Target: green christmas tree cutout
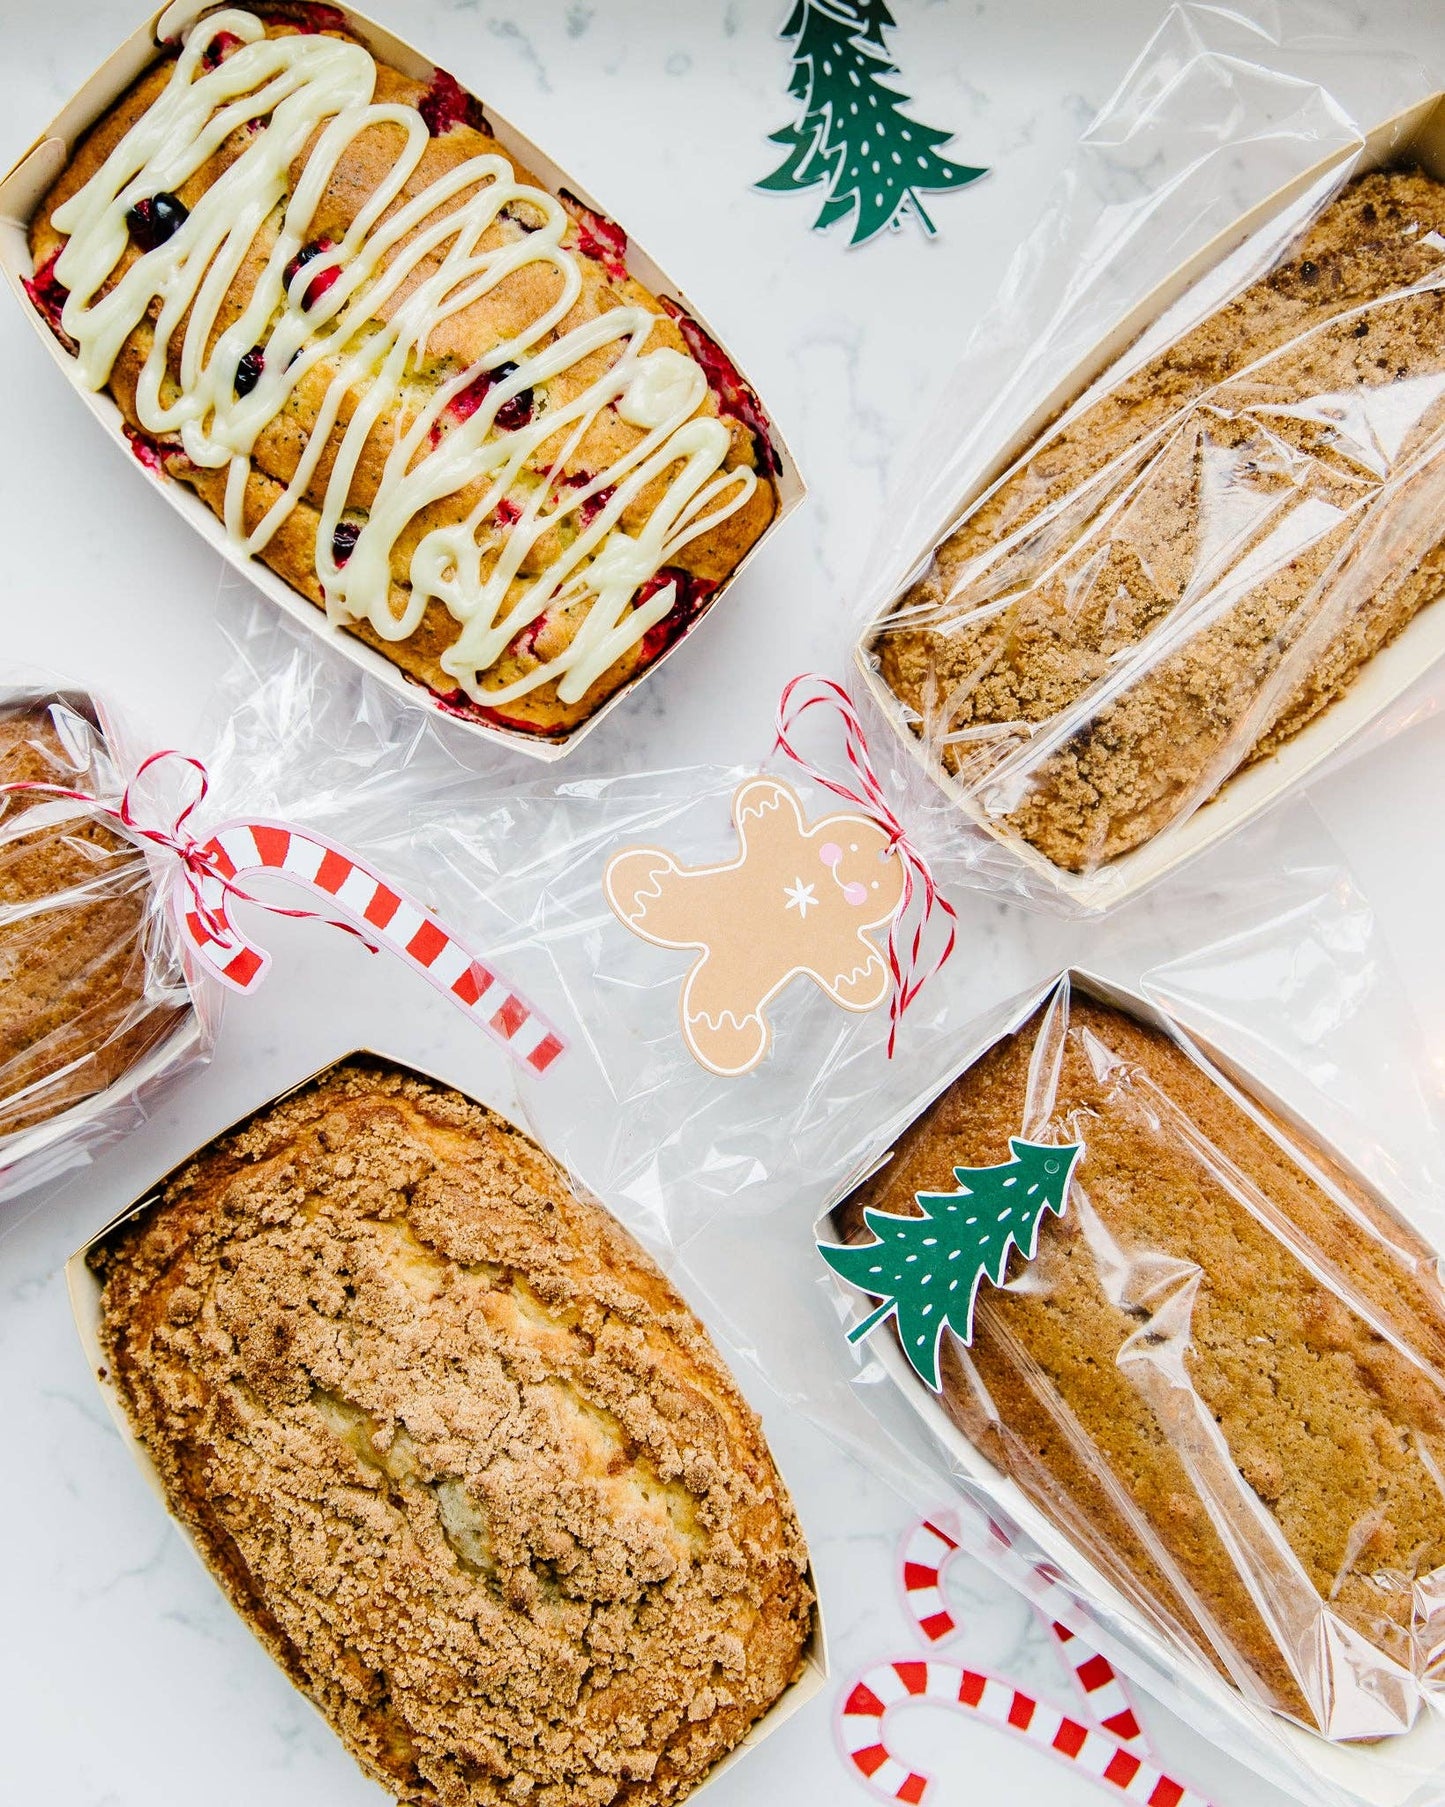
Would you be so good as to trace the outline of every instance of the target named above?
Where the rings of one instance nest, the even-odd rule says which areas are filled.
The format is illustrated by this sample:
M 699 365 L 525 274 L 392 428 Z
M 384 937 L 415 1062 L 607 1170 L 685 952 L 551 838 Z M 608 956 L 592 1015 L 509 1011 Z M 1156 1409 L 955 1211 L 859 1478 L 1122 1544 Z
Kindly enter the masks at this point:
M 1078 1145 L 1044 1145 L 1010 1137 L 1011 1161 L 990 1167 L 954 1169 L 961 1189 L 958 1193 L 914 1195 L 924 1214 L 914 1218 L 865 1207 L 863 1218 L 877 1240 L 859 1245 L 818 1244 L 823 1259 L 845 1281 L 884 1302 L 848 1334 L 849 1343 L 857 1343 L 894 1315 L 902 1347 L 914 1371 L 934 1393 L 941 1389 L 939 1364 L 942 1335 L 947 1327 L 966 1345 L 971 1343 L 976 1296 L 983 1277 L 1001 1287 L 1012 1248 L 1033 1260 L 1045 1211 L 1062 1215 L 1073 1170 L 1081 1150 Z
M 985 169 L 950 163 L 938 153 L 952 135 L 909 118 L 903 111 L 910 99 L 882 78 L 900 73 L 884 48 L 884 33 L 897 24 L 883 0 L 798 0 L 780 35 L 794 44 L 789 94 L 802 104 L 802 118 L 769 136 L 785 153 L 782 163 L 756 186 L 768 192 L 795 192 L 826 183 L 829 190 L 814 226 L 819 230 L 853 214 L 852 243 L 862 244 L 888 227 L 896 231 L 910 214 L 930 236 L 936 231 L 919 195 L 961 188 L 987 173 Z

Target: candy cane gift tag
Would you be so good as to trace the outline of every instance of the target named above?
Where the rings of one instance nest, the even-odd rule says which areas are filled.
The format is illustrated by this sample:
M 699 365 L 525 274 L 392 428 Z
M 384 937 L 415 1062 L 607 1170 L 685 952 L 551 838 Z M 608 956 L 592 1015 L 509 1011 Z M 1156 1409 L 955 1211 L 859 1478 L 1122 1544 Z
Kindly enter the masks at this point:
M 185 826 L 207 795 L 209 780 L 201 761 L 168 748 L 143 760 L 117 803 L 62 785 L 28 781 L 0 785 L 0 792 L 31 792 L 80 803 L 115 822 L 131 839 L 174 858 L 166 901 L 186 947 L 205 972 L 234 991 L 253 992 L 269 968 L 270 956 L 243 935 L 231 915 L 235 901 L 249 902 L 276 915 L 324 921 L 357 936 L 373 953 L 385 948 L 420 973 L 528 1071 L 544 1074 L 565 1048 L 565 1042 L 528 1001 L 458 939 L 431 912 L 380 877 L 358 857 L 319 834 L 284 823 L 257 819 L 224 823 L 203 842 Z M 140 819 L 136 790 L 147 773 L 169 761 L 178 761 L 195 785 L 195 793 L 166 826 Z M 275 873 L 324 901 L 325 910 L 288 907 L 254 895 L 240 881 L 259 873 Z
M 839 1723 L 843 1745 L 855 1769 L 878 1797 L 915 1806 L 924 1800 L 930 1780 L 892 1757 L 884 1740 L 884 1720 L 891 1706 L 910 1701 L 925 1701 L 963 1711 L 1025 1741 L 1125 1799 L 1149 1807 L 1209 1807 L 1204 1797 L 1180 1784 L 1117 1739 L 995 1677 L 948 1662 L 903 1660 L 876 1665 L 862 1673 L 844 1701 Z
M 1164 1773 L 1155 1763 L 1122 1681 L 1102 1654 L 1091 1649 L 1064 1620 L 1051 1617 L 1051 1608 L 1072 1616 L 1076 1605 L 1053 1569 L 1018 1556 L 1003 1529 L 967 1503 L 956 1513 L 943 1513 L 914 1527 L 903 1541 L 899 1573 L 907 1605 L 921 1636 L 936 1648 L 960 1630 L 943 1590 L 943 1574 L 960 1547 L 961 1517 L 971 1515 L 990 1538 L 1000 1570 L 1024 1592 L 1061 1647 L 1079 1694 L 1080 1710 L 1070 1714 L 1005 1680 L 956 1663 L 914 1658 L 873 1664 L 841 1696 L 837 1725 L 843 1751 L 856 1776 L 879 1798 L 917 1806 L 927 1795 L 930 1779 L 899 1760 L 888 1746 L 884 1723 L 894 1705 L 927 1702 L 967 1713 L 1034 1746 L 1119 1797 L 1151 1807 L 1209 1807 L 1204 1797 Z
M 1077 1605 L 1056 1571 L 1046 1562 L 1031 1562 L 1015 1550 L 1004 1529 L 969 1501 L 919 1523 L 905 1536 L 900 1561 L 902 1586 L 907 1606 L 921 1635 L 935 1648 L 957 1635 L 960 1629 L 944 1594 L 944 1574 L 959 1550 L 965 1520 L 977 1536 L 985 1537 L 991 1546 L 991 1566 L 1024 1595 L 1053 1638 L 1066 1650 L 1065 1658 L 1089 1721 L 1136 1748 L 1147 1748 L 1127 1689 L 1105 1656 L 1091 1648 L 1067 1622 L 1077 1615 Z
M 239 992 L 252 992 L 265 976 L 271 956 L 248 940 L 234 924 L 229 905 L 236 896 L 260 903 L 236 883 L 245 876 L 270 872 L 284 877 L 325 898 L 328 906 L 368 944 L 387 949 L 416 970 L 531 1072 L 544 1073 L 565 1047 L 561 1039 L 534 1008 L 427 911 L 342 848 L 316 833 L 270 821 L 225 823 L 197 852 L 195 866 L 183 865 L 174 877 L 177 913 L 199 960 L 220 981 Z

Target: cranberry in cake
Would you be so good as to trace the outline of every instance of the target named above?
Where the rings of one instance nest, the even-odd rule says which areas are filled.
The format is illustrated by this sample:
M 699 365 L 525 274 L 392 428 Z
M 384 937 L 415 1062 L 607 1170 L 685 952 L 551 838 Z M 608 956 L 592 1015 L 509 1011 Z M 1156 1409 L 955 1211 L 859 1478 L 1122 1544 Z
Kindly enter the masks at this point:
M 199 20 L 85 135 L 31 223 L 32 301 L 75 357 L 80 381 L 114 396 L 145 462 L 196 490 L 241 547 L 460 714 L 531 737 L 563 738 L 651 662 L 699 614 L 775 516 L 779 462 L 756 398 L 698 324 L 630 277 L 625 234 L 567 192 L 551 193 L 501 149 L 478 105 L 444 74 L 417 82 L 377 59 L 332 9 L 283 6 L 221 9 Z

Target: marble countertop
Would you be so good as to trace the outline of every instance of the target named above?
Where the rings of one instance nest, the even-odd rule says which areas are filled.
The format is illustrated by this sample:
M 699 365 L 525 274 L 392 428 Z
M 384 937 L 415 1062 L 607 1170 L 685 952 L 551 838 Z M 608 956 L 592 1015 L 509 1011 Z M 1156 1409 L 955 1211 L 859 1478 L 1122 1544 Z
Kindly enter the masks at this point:
M 809 230 L 813 199 L 761 196 L 749 186 L 771 166 L 766 134 L 789 119 L 783 0 L 540 0 L 524 8 L 499 0 L 371 0 L 370 8 L 490 100 L 605 201 L 721 327 L 786 429 L 813 491 L 705 628 L 594 737 L 617 771 L 759 757 L 782 682 L 800 669 L 841 670 L 854 586 L 910 438 L 1076 139 L 1157 22 L 1159 0 L 897 0 L 896 52 L 918 117 L 956 129 L 954 153 L 993 171 L 976 187 L 935 199 L 936 241 L 911 231 L 859 250 Z M 380 1798 L 238 1622 L 157 1507 L 112 1427 L 77 1344 L 60 1271 L 67 1256 L 143 1186 L 259 1096 L 380 1035 L 396 1053 L 487 1087 L 496 1076 L 444 1005 L 399 971 L 377 972 L 344 940 L 276 926 L 277 980 L 228 1014 L 215 1063 L 91 1170 L 0 1209 L 0 1409 L 9 1451 L 0 1468 L 5 1623 L 0 1678 L 10 1735 L 0 1740 L 0 1800 L 70 1807 L 159 1807 L 200 1798 L 210 1807 L 357 1807 Z M 14 306 L 0 305 L 0 544 L 5 545 L 4 656 L 106 687 L 163 744 L 196 745 L 244 603 L 218 563 L 92 428 Z M 887 1482 L 759 1390 L 770 1433 L 809 1530 L 828 1612 L 834 1678 L 818 1700 L 714 1788 L 708 1806 L 869 1799 L 837 1754 L 833 1722 L 838 1690 L 878 1659 L 921 1654 L 897 1581 L 897 1550 L 914 1517 Z M 1433 833 L 1445 771 L 1445 721 L 1428 709 L 1420 726 L 1312 786 L 1310 822 L 1348 851 L 1374 947 L 1395 957 L 1423 1022 L 1445 1021 L 1437 904 L 1445 847 Z M 3 144 L 18 152 L 138 18 L 126 0 L 0 0 Z M 898 1754 L 935 1777 L 934 1804 L 1102 1801 L 1097 1786 L 1023 1745 L 957 1716 L 922 1709 L 898 1720 Z M 1023 1603 L 981 1570 L 960 1562 L 950 1581 L 964 1632 L 948 1653 L 1068 1697 L 1055 1655 Z M 1163 1764 L 1221 1807 L 1281 1807 L 1284 1798 L 1164 1712 L 1143 1707 Z M 1445 13 L 1435 0 L 1346 0 L 1336 16 L 1361 45 L 1400 42 L 1445 72 Z M 995 950 L 1037 932 L 1001 905 L 979 905 L 967 920 L 974 946 Z M 1087 957 L 1087 932 L 1057 931 L 1064 957 Z M 1445 1036 L 1426 1105 L 1445 1085 Z

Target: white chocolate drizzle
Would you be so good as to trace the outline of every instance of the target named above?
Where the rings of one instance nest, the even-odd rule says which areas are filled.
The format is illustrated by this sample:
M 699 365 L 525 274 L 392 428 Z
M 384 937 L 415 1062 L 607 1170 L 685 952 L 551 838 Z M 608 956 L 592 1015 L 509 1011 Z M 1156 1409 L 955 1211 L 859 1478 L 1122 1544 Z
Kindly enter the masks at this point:
M 86 184 L 51 216 L 65 240 L 54 274 L 69 292 L 61 316 L 88 386 L 103 388 L 127 339 L 151 309 L 155 328 L 137 386 L 135 413 L 146 432 L 176 436 L 195 465 L 226 469 L 225 520 L 232 539 L 252 555 L 265 549 L 311 485 L 349 396 L 354 408 L 339 436 L 316 536 L 316 572 L 333 622 L 365 621 L 386 641 L 406 640 L 436 598 L 461 628 L 440 663 L 474 702 L 502 706 L 550 679 L 571 705 L 675 606 L 672 582 L 635 605 L 636 594 L 689 543 L 745 504 L 758 482 L 750 468 L 723 469 L 732 438 L 725 421 L 698 413 L 708 382 L 698 363 L 671 348 L 645 349 L 656 315 L 626 304 L 560 332 L 583 289 L 576 255 L 561 243 L 571 219 L 553 195 L 520 181 L 503 155 L 476 155 L 401 201 L 431 136 L 415 107 L 373 103 L 377 65 L 362 45 L 318 34 L 268 38 L 255 15 L 223 10 L 192 29 L 166 86 Z M 528 264 L 553 268 L 555 298 L 511 338 L 434 389 L 415 382 L 435 329 Z M 339 160 L 359 133 L 381 124 L 400 127 L 405 146 L 339 241 L 285 275 L 315 236 L 312 223 Z M 330 375 L 291 482 L 248 531 L 245 506 L 254 445 L 317 366 Z M 252 134 L 170 238 L 142 255 L 102 294 L 129 246 L 128 210 L 158 193 L 178 191 L 236 131 Z M 481 681 L 516 637 L 551 615 L 586 604 L 585 613 L 562 652 L 511 683 L 488 689 Z M 363 450 L 391 416 L 396 421 L 375 494 L 342 563 L 333 551 Z M 582 485 L 562 472 L 605 407 L 643 435 Z M 425 509 L 464 490 L 481 492 L 464 519 L 425 530 L 409 556 L 410 593 L 398 614 L 391 575 L 398 543 Z M 217 332 L 226 298 L 266 228 L 276 236 L 241 316 Z M 604 366 L 580 392 L 547 405 L 547 385 L 586 360 Z M 498 216 L 517 202 L 538 226 L 495 243 Z M 264 352 L 254 387 L 238 396 L 237 369 L 255 346 Z M 531 419 L 506 431 L 497 414 L 531 390 Z M 242 42 L 208 69 L 206 51 L 223 33 Z M 662 490 L 640 522 L 634 504 L 661 482 Z M 293 189 L 290 169 L 316 139 Z

